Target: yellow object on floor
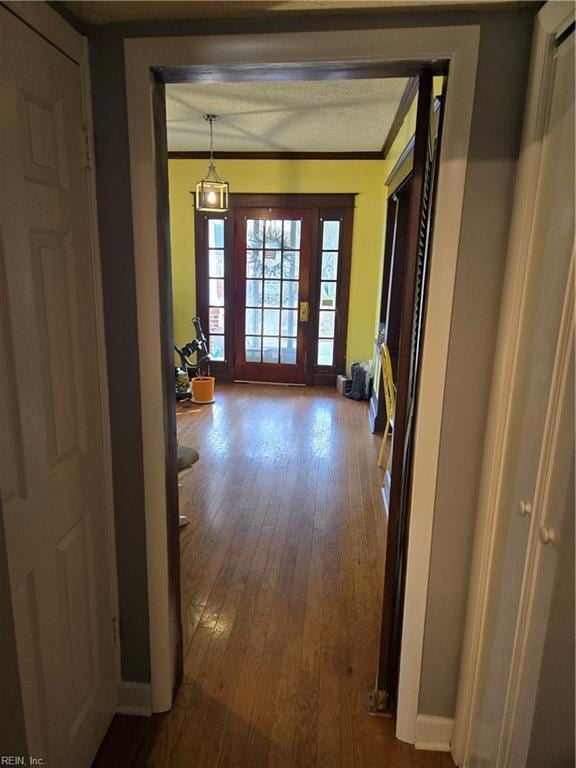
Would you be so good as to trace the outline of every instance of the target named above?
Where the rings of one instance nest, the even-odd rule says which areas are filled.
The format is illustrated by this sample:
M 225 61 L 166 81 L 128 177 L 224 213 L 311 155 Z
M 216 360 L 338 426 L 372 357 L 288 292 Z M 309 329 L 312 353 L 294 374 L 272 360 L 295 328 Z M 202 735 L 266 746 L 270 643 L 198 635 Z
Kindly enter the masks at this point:
M 387 419 L 381 447 L 378 459 L 378 466 L 384 468 L 383 461 L 385 448 L 388 436 L 393 429 L 394 425 L 395 401 L 395 393 L 390 353 L 387 345 L 383 344 L 380 349 L 384 393 L 386 408 L 386 415 Z M 390 451 L 389 458 L 392 456 Z

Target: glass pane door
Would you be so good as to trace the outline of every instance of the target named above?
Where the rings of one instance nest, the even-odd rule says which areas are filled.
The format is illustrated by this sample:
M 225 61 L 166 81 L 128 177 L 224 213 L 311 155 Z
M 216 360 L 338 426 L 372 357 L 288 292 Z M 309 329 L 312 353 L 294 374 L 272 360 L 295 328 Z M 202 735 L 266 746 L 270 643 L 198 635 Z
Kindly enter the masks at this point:
M 249 380 L 299 382 L 304 380 L 303 355 L 304 336 L 300 326 L 307 321 L 309 244 L 305 241 L 310 230 L 305 212 L 270 209 L 263 215 L 259 211 L 247 212 L 237 246 L 238 273 L 243 276 L 243 299 L 239 325 L 242 329 L 240 365 L 243 369 L 238 375 Z

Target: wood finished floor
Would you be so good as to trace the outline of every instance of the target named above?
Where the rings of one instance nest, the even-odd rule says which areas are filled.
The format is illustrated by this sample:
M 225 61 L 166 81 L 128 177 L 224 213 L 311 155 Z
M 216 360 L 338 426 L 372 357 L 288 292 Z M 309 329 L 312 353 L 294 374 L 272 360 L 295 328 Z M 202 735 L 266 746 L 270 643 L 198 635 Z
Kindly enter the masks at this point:
M 153 717 L 142 733 L 137 753 L 126 764 L 155 768 L 340 768 L 446 768 L 454 764 L 446 754 L 418 752 L 394 738 L 394 721 L 367 715 L 367 693 L 373 688 L 377 655 L 385 538 L 385 525 L 380 491 L 381 472 L 376 465 L 380 439 L 369 434 L 366 406 L 322 390 L 250 385 L 220 385 L 213 406 L 178 406 L 178 440 L 199 449 L 201 460 L 186 482 L 185 512 L 192 521 L 181 533 L 183 612 L 185 639 L 184 680 L 172 712 Z

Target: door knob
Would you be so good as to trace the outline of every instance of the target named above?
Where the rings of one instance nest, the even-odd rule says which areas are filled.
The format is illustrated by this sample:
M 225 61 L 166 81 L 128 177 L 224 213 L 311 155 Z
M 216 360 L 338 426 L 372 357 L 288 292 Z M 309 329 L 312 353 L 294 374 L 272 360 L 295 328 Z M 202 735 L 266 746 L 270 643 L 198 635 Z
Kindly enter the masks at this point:
M 308 322 L 309 318 L 309 302 L 302 301 L 304 302 L 300 302 L 299 314 L 299 318 L 300 322 Z
M 530 515 L 532 510 L 531 503 L 526 501 L 520 501 L 519 508 L 519 514 L 522 516 L 528 516 Z
M 547 545 L 556 541 L 556 534 L 553 528 L 550 528 L 545 526 L 541 526 L 539 530 L 539 539 L 542 544 Z

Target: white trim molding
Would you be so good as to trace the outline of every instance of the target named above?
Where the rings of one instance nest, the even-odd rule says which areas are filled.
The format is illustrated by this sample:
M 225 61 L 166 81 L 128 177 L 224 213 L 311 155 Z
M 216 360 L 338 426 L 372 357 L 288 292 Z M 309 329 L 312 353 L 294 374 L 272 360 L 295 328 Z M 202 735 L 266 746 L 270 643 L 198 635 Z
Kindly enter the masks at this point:
M 152 715 L 151 696 L 151 685 L 148 683 L 121 681 L 118 691 L 118 697 L 119 703 L 116 711 L 119 714 L 127 715 L 148 716 Z
M 168 709 L 172 703 L 172 673 L 168 613 L 168 567 L 164 462 L 164 444 L 157 239 L 155 157 L 151 67 L 166 66 L 272 64 L 372 61 L 449 60 L 450 66 L 433 244 L 421 377 L 420 396 L 414 448 L 414 491 L 412 500 L 396 735 L 402 740 L 415 743 L 433 521 L 443 404 L 454 291 L 477 68 L 480 26 L 471 24 L 467 26 L 355 30 L 352 36 L 349 31 L 334 31 L 164 38 L 133 38 L 124 40 L 129 132 L 141 392 L 150 621 L 153 712 Z
M 416 724 L 416 735 L 415 748 L 419 750 L 424 750 L 450 752 L 450 747 L 454 722 L 453 718 L 448 718 L 422 714 L 418 714 Z
M 45 2 L 34 2 L 18 0 L 5 0 L 1 3 L 13 13 L 75 62 L 84 65 L 86 48 L 86 39 Z

